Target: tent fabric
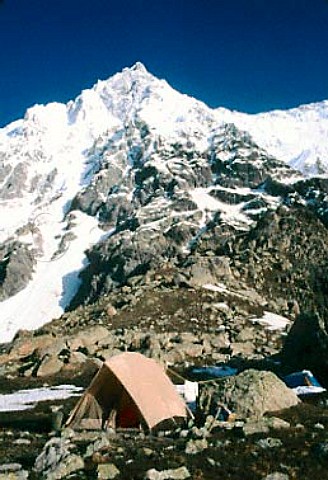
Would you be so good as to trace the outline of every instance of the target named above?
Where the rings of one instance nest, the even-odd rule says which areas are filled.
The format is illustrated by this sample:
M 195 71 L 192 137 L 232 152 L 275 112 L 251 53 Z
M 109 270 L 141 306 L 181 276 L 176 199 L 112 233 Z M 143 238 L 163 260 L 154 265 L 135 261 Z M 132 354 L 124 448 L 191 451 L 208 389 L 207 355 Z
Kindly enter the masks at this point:
M 103 425 L 105 419 L 115 419 L 117 427 L 133 427 L 143 422 L 151 429 L 166 419 L 185 418 L 187 415 L 187 407 L 161 366 L 153 360 L 135 352 L 126 352 L 115 356 L 104 363 L 87 390 L 76 406 L 66 424 L 73 427 L 96 424 Z

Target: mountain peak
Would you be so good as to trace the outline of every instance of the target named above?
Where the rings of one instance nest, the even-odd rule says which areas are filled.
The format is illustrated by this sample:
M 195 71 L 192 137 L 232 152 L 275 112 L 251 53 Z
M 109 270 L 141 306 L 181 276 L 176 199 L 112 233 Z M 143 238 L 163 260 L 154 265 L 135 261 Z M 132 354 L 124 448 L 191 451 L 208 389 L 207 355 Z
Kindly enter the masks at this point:
M 136 63 L 129 68 L 130 67 L 125 68 L 123 71 L 125 70 L 136 71 L 143 73 L 149 73 L 147 69 L 143 63 L 138 61 Z

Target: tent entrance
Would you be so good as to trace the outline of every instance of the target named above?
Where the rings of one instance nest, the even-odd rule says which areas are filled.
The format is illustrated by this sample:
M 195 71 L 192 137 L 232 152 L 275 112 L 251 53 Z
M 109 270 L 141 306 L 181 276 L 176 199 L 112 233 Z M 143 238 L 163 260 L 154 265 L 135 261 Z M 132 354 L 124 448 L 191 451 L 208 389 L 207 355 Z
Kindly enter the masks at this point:
M 142 422 L 142 417 L 137 407 L 127 392 L 123 390 L 120 396 L 116 401 L 108 402 L 102 405 L 97 397 L 87 392 L 83 395 L 68 419 L 67 423 L 71 427 L 77 429 L 84 429 L 127 428 L 139 428 Z

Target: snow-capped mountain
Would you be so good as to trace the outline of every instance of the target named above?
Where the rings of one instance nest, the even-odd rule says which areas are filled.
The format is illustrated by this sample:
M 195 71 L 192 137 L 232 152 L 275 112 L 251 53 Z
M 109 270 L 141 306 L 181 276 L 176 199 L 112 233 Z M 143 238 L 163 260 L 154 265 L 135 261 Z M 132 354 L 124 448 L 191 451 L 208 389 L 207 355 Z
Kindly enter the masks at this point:
M 294 168 L 301 171 L 308 176 L 327 173 L 328 143 L 328 100 L 317 103 L 314 103 L 287 110 L 277 110 L 269 112 L 251 115 L 219 108 L 217 112 L 224 121 L 231 121 L 240 129 L 248 131 L 256 143 L 266 150 L 272 155 L 284 161 Z
M 305 180 L 304 174 L 324 174 L 328 169 L 328 101 L 282 112 L 248 115 L 223 109 L 211 109 L 202 102 L 181 94 L 149 73 L 142 64 L 138 63 L 105 81 L 101 81 L 66 105 L 55 103 L 34 106 L 27 111 L 25 117 L 0 130 L 0 204 L 1 214 L 0 237 L 0 343 L 9 340 L 19 328 L 33 329 L 60 315 L 71 302 L 88 301 L 165 262 L 189 258 L 214 225 L 219 228 L 225 241 L 237 232 L 249 232 L 266 213 L 274 211 L 281 205 L 309 205 L 322 220 L 326 220 L 326 191 L 324 175 L 320 181 Z M 84 274 L 79 278 L 79 272 L 84 268 Z

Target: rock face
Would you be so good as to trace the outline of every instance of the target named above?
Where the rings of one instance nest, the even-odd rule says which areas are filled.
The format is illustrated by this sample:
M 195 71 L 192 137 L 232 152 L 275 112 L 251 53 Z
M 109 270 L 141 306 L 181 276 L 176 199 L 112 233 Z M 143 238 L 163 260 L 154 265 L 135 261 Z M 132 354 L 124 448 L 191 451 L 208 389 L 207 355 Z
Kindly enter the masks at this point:
M 282 353 L 282 357 L 285 363 L 293 369 L 309 369 L 326 385 L 328 385 L 328 326 L 327 317 L 323 318 L 317 314 L 307 314 L 303 313 L 297 317 L 286 339 Z
M 202 406 L 208 404 L 209 410 L 217 410 L 221 405 L 228 409 L 241 418 L 261 418 L 265 413 L 276 411 L 299 404 L 299 400 L 295 393 L 286 386 L 276 375 L 271 372 L 250 369 L 243 372 L 236 376 L 226 378 L 212 385 L 207 385 L 203 386 L 199 401 Z
M 24 289 L 32 277 L 33 269 L 36 262 L 33 252 L 27 245 L 17 241 L 9 241 L 0 246 L 0 301 L 4 300 L 19 292 L 20 290 Z

